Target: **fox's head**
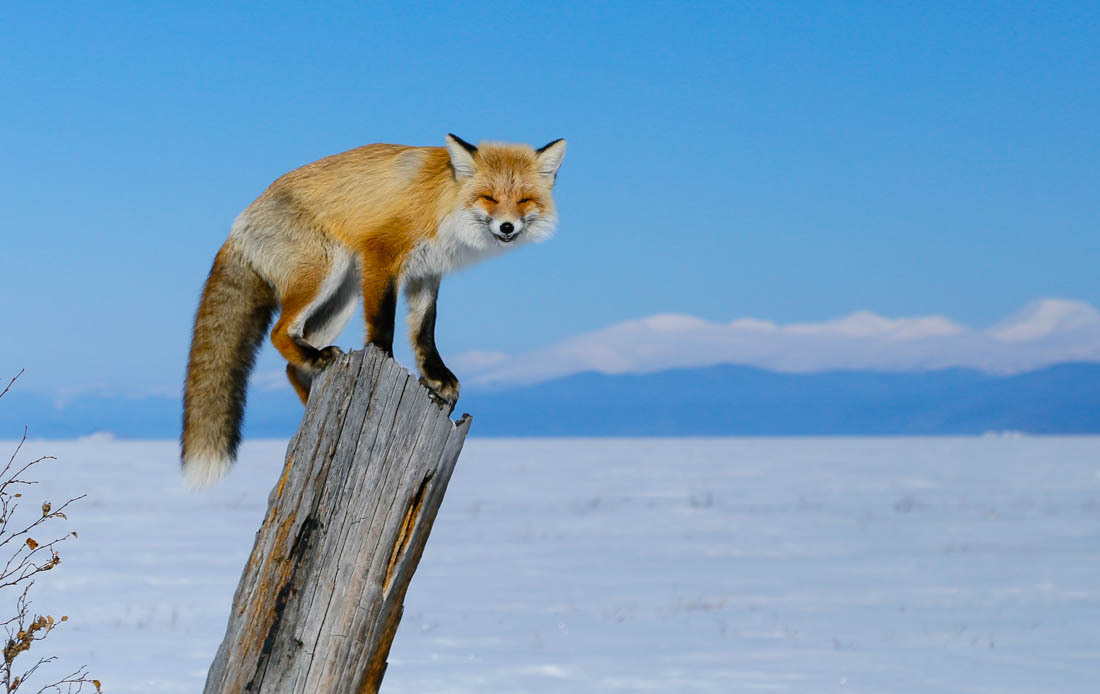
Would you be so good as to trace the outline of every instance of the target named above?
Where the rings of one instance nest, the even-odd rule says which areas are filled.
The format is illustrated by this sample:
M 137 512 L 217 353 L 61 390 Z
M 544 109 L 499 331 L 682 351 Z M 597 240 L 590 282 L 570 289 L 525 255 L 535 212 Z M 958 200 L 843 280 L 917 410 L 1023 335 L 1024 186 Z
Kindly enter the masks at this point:
M 557 221 L 551 191 L 566 150 L 566 140 L 555 140 L 536 150 L 526 145 L 487 143 L 475 146 L 450 133 L 445 140 L 456 180 L 461 184 L 460 203 L 468 212 L 475 224 L 501 244 L 507 244 L 517 240 L 542 241 L 552 234 Z

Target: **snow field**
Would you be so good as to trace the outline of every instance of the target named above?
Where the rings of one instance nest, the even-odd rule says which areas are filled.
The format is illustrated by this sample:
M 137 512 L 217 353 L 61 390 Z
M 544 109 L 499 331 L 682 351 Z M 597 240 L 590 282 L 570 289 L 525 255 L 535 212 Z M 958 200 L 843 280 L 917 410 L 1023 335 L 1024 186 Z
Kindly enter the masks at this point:
M 474 439 L 468 440 L 409 594 L 382 691 L 393 693 L 446 692 L 1092 692 L 1100 677 L 1100 438 L 756 439 Z M 74 441 L 29 441 L 19 459 L 48 454 L 59 458 L 37 466 L 39 485 L 26 491 L 27 508 L 87 492 L 68 516 L 79 537 L 61 546 L 62 564 L 31 589 L 34 609 L 71 618 L 41 646 L 71 669 L 85 662 L 107 692 L 196 692 L 224 632 L 229 604 L 283 460 L 285 441 L 249 441 L 229 478 L 205 492 L 187 493 L 180 486 L 175 442 L 91 438 Z M 15 442 L 0 442 L 0 453 L 9 454 Z

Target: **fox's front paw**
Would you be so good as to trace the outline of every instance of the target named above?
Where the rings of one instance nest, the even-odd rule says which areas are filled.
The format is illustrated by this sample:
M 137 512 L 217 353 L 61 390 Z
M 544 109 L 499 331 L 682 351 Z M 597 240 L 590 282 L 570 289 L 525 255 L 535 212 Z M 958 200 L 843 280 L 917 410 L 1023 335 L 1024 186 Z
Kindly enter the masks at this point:
M 316 352 L 309 361 L 308 366 L 314 372 L 318 372 L 322 370 L 338 358 L 345 354 L 338 346 L 329 346 Z
M 453 411 L 459 396 L 459 381 L 448 371 L 446 375 L 438 379 L 433 379 L 426 376 L 421 376 L 419 382 L 429 390 L 432 397 L 441 407 L 445 407 L 449 415 Z

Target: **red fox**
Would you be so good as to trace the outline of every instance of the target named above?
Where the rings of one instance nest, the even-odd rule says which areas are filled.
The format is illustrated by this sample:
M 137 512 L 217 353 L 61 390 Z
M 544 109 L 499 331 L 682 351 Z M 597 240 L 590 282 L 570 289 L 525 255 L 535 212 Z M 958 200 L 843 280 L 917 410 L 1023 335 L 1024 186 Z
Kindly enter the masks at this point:
M 567 145 L 559 138 L 536 150 L 526 145 L 486 143 L 476 146 L 448 134 L 445 147 L 417 147 L 383 144 L 368 145 L 313 162 L 280 177 L 237 218 L 208 275 L 196 314 L 185 385 L 181 455 L 185 481 L 192 487 L 205 486 L 223 476 L 237 455 L 248 378 L 258 349 L 276 308 L 281 310 L 270 335 L 273 345 L 287 361 L 287 377 L 304 403 L 315 375 L 342 352 L 330 342 L 341 332 L 354 310 L 357 296 L 362 293 L 367 341 L 392 355 L 397 291 L 403 286 L 409 310 L 408 324 L 422 383 L 434 392 L 442 404 L 452 409 L 459 396 L 459 382 L 442 361 L 435 344 L 436 302 L 442 274 L 526 242 L 544 240 L 553 233 L 557 220 L 551 191 Z

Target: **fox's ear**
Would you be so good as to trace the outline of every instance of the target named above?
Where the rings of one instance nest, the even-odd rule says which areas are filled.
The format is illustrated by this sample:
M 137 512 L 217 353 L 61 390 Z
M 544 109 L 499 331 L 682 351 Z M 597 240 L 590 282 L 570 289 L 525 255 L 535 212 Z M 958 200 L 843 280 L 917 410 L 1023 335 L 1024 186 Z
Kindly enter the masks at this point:
M 446 138 L 446 146 L 457 178 L 465 178 L 473 176 L 476 170 L 474 155 L 478 152 L 477 147 L 452 134 L 448 134 Z
M 563 139 L 557 139 L 536 150 L 537 157 L 540 175 L 552 185 L 556 177 L 556 174 L 563 160 L 566 150 L 566 141 Z

